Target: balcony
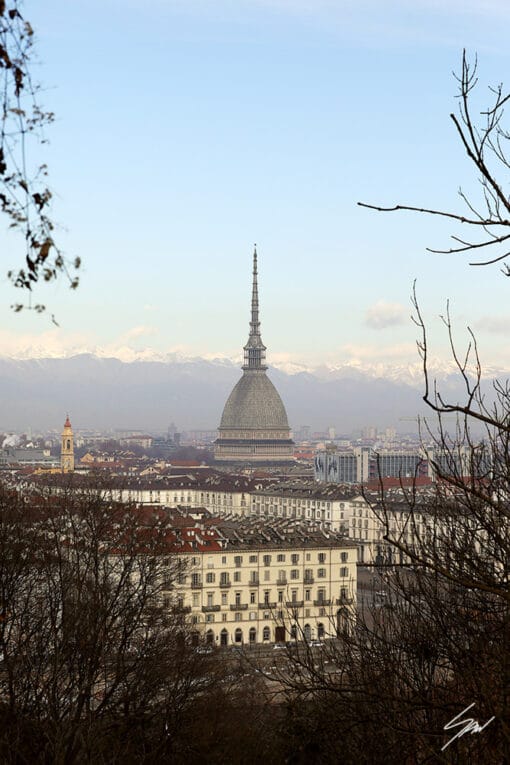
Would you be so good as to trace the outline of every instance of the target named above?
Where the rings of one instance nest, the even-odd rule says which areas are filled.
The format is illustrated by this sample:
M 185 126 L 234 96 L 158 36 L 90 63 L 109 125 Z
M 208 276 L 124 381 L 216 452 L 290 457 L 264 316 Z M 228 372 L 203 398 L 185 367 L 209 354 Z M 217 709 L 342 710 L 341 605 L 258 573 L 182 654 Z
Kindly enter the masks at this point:
M 279 586 L 286 586 L 288 583 L 287 577 L 277 578 L 276 585 Z
M 314 605 L 314 606 L 318 607 L 327 606 L 331 605 L 331 600 L 329 599 L 318 599 L 313 601 Z
M 248 604 L 242 604 L 238 603 L 240 604 L 231 604 L 230 606 L 230 611 L 247 610 L 248 608 Z
M 304 601 L 297 601 L 291 600 L 293 601 L 286 601 L 286 603 L 285 604 L 287 608 L 293 608 L 295 609 L 302 608 L 304 604 Z
M 259 586 L 259 579 L 258 577 L 256 578 L 250 579 L 249 584 L 250 587 Z
M 315 578 L 312 576 L 305 576 L 304 580 L 304 584 L 312 584 L 315 582 Z
M 206 606 L 202 606 L 202 611 L 203 613 L 216 612 L 220 611 L 221 606 L 219 605 L 210 605 Z
M 230 588 L 232 585 L 233 584 L 229 581 L 220 581 L 219 587 L 223 589 L 228 588 Z
M 189 614 L 191 611 L 191 606 L 181 606 L 178 605 L 174 606 L 173 611 L 176 614 Z
M 192 582 L 191 585 L 191 589 L 202 589 L 203 585 L 202 582 Z
M 335 600 L 335 602 L 337 606 L 347 605 L 351 605 L 352 604 L 354 599 L 351 597 L 341 597 Z
M 263 603 L 259 603 L 259 609 L 264 609 L 268 610 L 275 609 L 277 604 L 275 603 L 277 602 L 265 602 Z

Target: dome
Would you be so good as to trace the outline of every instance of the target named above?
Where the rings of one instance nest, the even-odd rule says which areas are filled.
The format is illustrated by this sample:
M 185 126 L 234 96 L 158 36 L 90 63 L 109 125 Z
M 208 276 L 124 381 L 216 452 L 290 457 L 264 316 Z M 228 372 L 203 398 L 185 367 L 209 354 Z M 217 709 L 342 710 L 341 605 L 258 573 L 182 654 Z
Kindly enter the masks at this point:
M 247 370 L 235 386 L 226 402 L 221 419 L 220 430 L 229 429 L 260 430 L 264 429 L 289 430 L 287 415 L 282 401 L 275 387 L 266 374 L 264 370 Z

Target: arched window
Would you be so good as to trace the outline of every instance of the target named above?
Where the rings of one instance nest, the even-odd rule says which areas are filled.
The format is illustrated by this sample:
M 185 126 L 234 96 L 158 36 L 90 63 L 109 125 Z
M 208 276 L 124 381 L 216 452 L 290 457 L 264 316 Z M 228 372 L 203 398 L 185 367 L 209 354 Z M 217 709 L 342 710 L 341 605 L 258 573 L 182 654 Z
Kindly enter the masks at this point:
M 214 634 L 213 630 L 208 630 L 206 633 L 206 643 L 209 644 L 214 644 Z
M 310 624 L 305 624 L 304 629 L 304 637 L 307 642 L 309 642 L 311 639 L 311 628 Z
M 256 641 L 256 629 L 254 628 L 250 628 L 249 633 L 249 642 L 250 644 L 254 644 Z
M 297 628 L 296 624 L 292 624 L 290 630 L 290 637 L 295 640 L 297 637 Z
M 270 628 L 266 626 L 266 627 L 263 628 L 263 641 L 269 641 L 270 639 Z
M 66 449 L 69 450 L 70 450 L 71 446 L 71 441 L 68 439 L 66 442 Z
M 225 647 L 228 643 L 228 631 L 225 629 L 223 629 L 220 634 L 220 644 Z
M 317 635 L 319 639 L 323 638 L 325 634 L 324 624 L 323 623 L 319 623 L 317 626 Z
M 243 637 L 242 630 L 239 628 L 235 630 L 235 643 L 242 643 L 243 641 Z

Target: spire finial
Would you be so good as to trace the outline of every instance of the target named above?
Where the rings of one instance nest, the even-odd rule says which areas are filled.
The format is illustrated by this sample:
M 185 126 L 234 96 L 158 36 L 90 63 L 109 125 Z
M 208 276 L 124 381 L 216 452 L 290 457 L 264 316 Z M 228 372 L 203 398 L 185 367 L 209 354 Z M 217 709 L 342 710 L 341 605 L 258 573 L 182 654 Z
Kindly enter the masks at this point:
M 259 308 L 257 274 L 257 252 L 255 243 L 253 255 L 253 279 L 252 290 L 251 311 L 250 332 L 248 342 L 244 349 L 245 351 L 245 360 L 244 369 L 266 369 L 265 364 L 265 347 L 262 342 L 260 335 Z

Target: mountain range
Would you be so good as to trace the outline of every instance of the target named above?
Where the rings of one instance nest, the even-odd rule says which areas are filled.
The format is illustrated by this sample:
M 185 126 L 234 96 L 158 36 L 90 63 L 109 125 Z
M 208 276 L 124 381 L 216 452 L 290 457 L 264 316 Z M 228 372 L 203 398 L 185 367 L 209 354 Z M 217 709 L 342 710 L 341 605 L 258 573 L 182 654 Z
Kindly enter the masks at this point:
M 214 429 L 218 426 L 224 404 L 232 388 L 241 375 L 240 365 L 228 359 L 178 358 L 163 360 L 138 360 L 127 362 L 86 353 L 64 358 L 13 359 L 0 358 L 0 431 L 23 430 L 30 426 L 36 430 L 59 429 L 68 411 L 75 427 L 105 430 L 121 428 L 164 432 L 173 421 L 179 430 Z M 365 368 L 349 365 L 308 369 L 294 365 L 289 369 L 271 367 L 268 373 L 285 403 L 291 427 L 297 431 L 301 425 L 310 425 L 313 431 L 334 427 L 338 433 L 349 434 L 367 425 L 396 428 L 401 432 L 411 432 L 417 429 L 411 418 L 428 413 L 421 399 L 423 383 L 420 367 Z M 449 401 L 462 400 L 462 384 L 452 367 L 444 366 L 432 370 Z

